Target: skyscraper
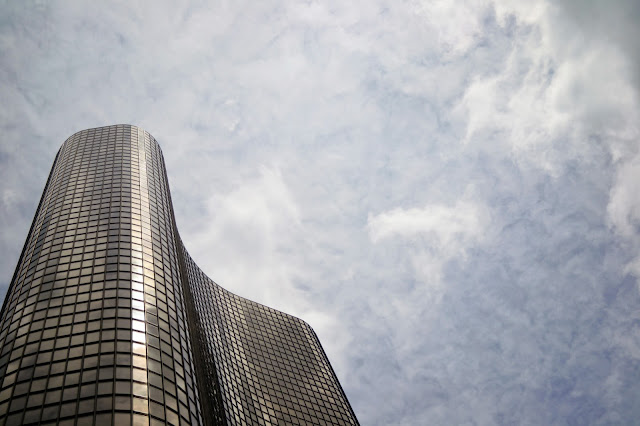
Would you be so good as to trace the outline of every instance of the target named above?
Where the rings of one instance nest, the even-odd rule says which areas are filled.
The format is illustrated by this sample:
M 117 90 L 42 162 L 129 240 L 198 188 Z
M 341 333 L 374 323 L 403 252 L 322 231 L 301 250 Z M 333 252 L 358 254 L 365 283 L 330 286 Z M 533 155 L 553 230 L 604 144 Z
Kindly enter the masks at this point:
M 352 425 L 358 422 L 313 330 L 302 320 L 232 294 L 209 279 L 190 258 L 177 232 L 163 157 L 159 145 L 150 134 L 135 126 L 118 125 L 80 131 L 69 138 L 58 151 L 0 314 L 0 425 L 36 424 L 89 425 L 205 424 L 209 425 L 274 424 Z

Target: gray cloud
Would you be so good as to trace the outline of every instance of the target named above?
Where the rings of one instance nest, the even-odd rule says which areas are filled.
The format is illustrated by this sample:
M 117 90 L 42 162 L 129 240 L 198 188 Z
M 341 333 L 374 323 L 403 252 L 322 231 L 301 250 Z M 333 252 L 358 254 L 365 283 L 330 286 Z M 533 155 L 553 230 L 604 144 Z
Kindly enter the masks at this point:
M 123 122 L 141 125 L 159 140 L 165 155 L 178 224 L 184 242 L 203 269 L 227 289 L 307 319 L 317 331 L 362 424 L 630 424 L 638 417 L 635 405 L 640 393 L 637 277 L 640 272 L 640 203 L 635 186 L 639 176 L 637 6 L 631 1 L 610 8 L 600 4 L 415 1 L 402 3 L 378 1 L 338 3 L 155 3 L 153 8 L 113 1 L 109 6 L 2 4 L 0 16 L 0 171 L 1 285 L 8 285 L 55 152 L 66 137 L 83 128 Z

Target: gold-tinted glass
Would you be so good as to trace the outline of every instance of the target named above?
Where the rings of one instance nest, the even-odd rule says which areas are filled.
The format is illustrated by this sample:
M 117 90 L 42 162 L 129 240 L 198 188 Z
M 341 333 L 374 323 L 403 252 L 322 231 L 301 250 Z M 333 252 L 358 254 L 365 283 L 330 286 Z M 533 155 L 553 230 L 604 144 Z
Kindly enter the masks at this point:
M 118 125 L 80 131 L 67 140 L 58 152 L 0 316 L 0 426 L 26 424 L 113 424 L 118 426 L 160 424 L 358 424 L 356 419 L 312 329 L 303 321 L 231 294 L 206 277 L 192 261 L 177 234 L 164 163 L 159 145 L 151 135 L 136 126 Z

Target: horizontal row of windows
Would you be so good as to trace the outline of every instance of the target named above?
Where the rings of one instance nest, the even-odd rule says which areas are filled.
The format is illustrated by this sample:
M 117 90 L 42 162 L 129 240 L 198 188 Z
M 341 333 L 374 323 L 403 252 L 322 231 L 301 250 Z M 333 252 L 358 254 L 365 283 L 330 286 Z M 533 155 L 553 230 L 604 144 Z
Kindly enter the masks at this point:
M 66 318 L 65 311 L 69 311 L 68 314 L 75 313 L 76 317 L 83 318 L 84 315 L 88 315 L 90 320 L 92 316 L 105 315 L 109 318 L 115 314 L 115 306 L 119 307 L 118 312 L 125 309 L 132 308 L 131 315 L 135 318 L 138 312 L 146 312 L 144 317 L 151 318 L 157 314 L 160 318 L 168 321 L 169 317 L 176 320 L 176 305 L 171 294 L 168 299 L 164 293 L 156 292 L 154 288 L 145 288 L 145 291 L 131 291 L 131 297 L 122 297 L 130 291 L 126 289 L 109 292 L 84 293 L 63 298 L 61 297 L 49 300 L 49 304 L 45 303 L 28 304 L 20 311 L 20 315 L 11 323 L 10 327 L 3 329 L 2 335 L 16 331 L 22 322 L 22 318 L 27 316 L 32 312 L 36 311 L 32 321 L 24 326 L 39 326 L 38 316 L 48 307 L 50 311 L 56 311 L 61 316 Z M 56 323 L 52 319 L 51 324 Z M 177 306 L 180 312 L 181 307 Z
M 78 425 L 85 424 L 90 425 L 99 424 L 103 425 L 110 424 L 113 419 L 117 426 L 121 426 L 133 424 L 138 425 L 148 425 L 150 420 L 154 422 L 157 418 L 163 424 L 167 423 L 176 425 L 180 423 L 179 415 L 184 423 L 196 422 L 194 415 L 189 413 L 186 407 L 182 404 L 173 406 L 167 403 L 158 402 L 141 397 L 115 396 L 99 396 L 95 398 L 82 398 L 78 401 L 65 402 L 68 400 L 62 398 L 62 404 L 46 405 L 41 409 L 38 405 L 36 409 L 25 403 L 26 410 L 23 417 L 21 412 L 9 416 L 7 424 L 28 424 L 47 421 L 62 418 L 78 417 Z M 82 417 L 88 413 L 96 413 L 95 420 L 93 415 Z M 115 418 L 112 419 L 112 410 L 115 410 Z M 71 420 L 69 424 L 73 426 L 75 422 Z M 66 424 L 61 420 L 60 425 Z M 86 423 L 81 421 L 86 418 Z M 10 423 L 14 421 L 18 423 Z

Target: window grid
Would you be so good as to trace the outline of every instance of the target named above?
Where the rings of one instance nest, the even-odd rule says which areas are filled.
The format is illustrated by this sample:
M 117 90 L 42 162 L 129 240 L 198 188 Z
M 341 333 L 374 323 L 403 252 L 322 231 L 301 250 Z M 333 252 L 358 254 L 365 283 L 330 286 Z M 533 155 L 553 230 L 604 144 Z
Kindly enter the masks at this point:
M 0 316 L 0 425 L 29 424 L 111 424 L 115 425 L 186 424 L 321 424 L 334 425 L 358 423 L 312 328 L 303 321 L 229 293 L 203 274 L 187 253 L 177 233 L 162 151 L 153 136 L 136 126 L 118 125 L 80 131 L 72 136 L 59 149 Z

